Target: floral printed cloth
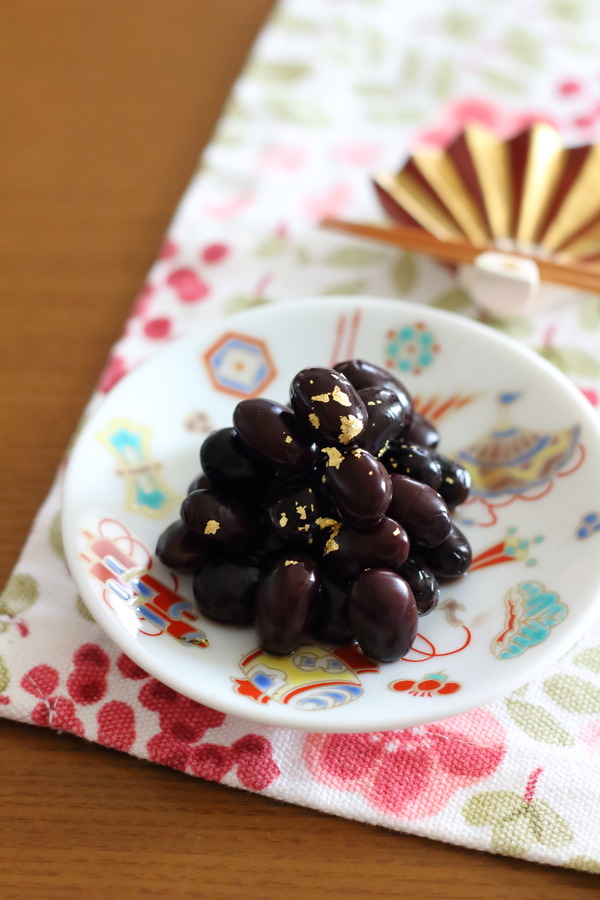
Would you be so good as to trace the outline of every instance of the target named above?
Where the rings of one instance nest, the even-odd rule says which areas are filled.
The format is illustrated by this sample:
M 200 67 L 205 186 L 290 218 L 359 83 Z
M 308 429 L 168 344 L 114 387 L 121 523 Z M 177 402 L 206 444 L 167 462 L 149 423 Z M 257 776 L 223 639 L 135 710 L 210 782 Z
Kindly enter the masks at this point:
M 242 308 L 309 295 L 365 293 L 393 298 L 400 296 L 475 316 L 475 308 L 449 272 L 428 260 L 320 231 L 316 222 L 327 213 L 363 221 L 381 218 L 368 176 L 379 168 L 397 168 L 417 137 L 444 144 L 467 123 L 477 120 L 506 135 L 534 119 L 551 120 L 572 144 L 600 139 L 600 66 L 597 53 L 600 25 L 594 0 L 424 0 L 416 5 L 387 0 L 282 0 L 262 32 L 170 228 L 163 247 L 103 373 L 88 413 L 119 378 L 160 349 L 165 342 Z M 0 708 L 5 717 L 63 730 L 201 777 L 336 814 L 461 845 L 589 871 L 600 871 L 600 621 L 566 656 L 531 683 L 486 707 L 427 726 L 376 734 L 326 735 L 259 726 L 200 706 L 158 683 L 119 652 L 90 618 L 64 565 L 60 537 L 61 469 L 0 600 Z M 588 296 L 529 320 L 505 322 L 479 316 L 491 326 L 503 328 L 564 370 L 596 406 L 600 395 L 600 297 Z

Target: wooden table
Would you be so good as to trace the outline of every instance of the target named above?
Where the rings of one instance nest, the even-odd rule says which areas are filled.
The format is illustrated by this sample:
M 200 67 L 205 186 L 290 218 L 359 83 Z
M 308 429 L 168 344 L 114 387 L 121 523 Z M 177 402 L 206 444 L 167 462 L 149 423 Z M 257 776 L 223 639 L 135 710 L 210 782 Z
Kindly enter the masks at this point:
M 0 93 L 4 136 L 0 150 L 1 242 L 0 410 L 2 414 L 0 584 L 5 583 L 83 407 L 156 252 L 163 233 L 255 35 L 272 5 L 272 0 L 47 0 L 5 0 L 0 9 Z M 475 852 L 324 815 L 202 781 L 47 730 L 0 720 L 0 898 L 206 897 L 212 900 L 326 893 L 331 897 L 516 898 L 591 897 L 599 888 L 593 876 Z

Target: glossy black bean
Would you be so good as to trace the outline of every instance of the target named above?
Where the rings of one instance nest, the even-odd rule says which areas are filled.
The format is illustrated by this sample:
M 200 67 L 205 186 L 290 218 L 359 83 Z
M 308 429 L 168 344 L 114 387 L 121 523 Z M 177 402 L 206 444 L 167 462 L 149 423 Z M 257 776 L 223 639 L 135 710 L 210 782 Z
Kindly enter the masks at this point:
M 432 451 L 426 447 L 416 444 L 400 442 L 395 442 L 392 448 L 388 449 L 381 459 L 388 470 L 393 473 L 407 476 L 415 480 L 428 485 L 439 492 L 439 487 L 442 481 L 442 469 L 440 463 Z
M 383 464 L 363 448 L 341 451 L 335 447 L 323 447 L 322 451 L 323 457 L 320 468 L 325 496 L 335 505 L 340 517 L 345 523 L 358 528 L 368 528 L 377 523 L 385 515 L 391 499 L 392 491 L 391 478 Z
M 315 523 L 320 516 L 320 501 L 316 488 L 309 484 L 304 483 L 303 485 L 291 484 L 287 491 L 274 500 L 267 509 L 266 515 L 271 529 L 282 541 L 303 544 L 313 543 L 317 527 Z M 273 492 L 269 493 L 272 500 Z
M 466 501 L 468 497 L 471 485 L 471 476 L 469 471 L 454 461 L 440 454 L 437 454 L 437 460 L 441 468 L 442 478 L 438 490 L 448 507 L 452 509 Z
M 206 475 L 201 471 L 192 481 L 189 486 L 187 490 L 188 494 L 196 490 L 203 489 L 208 489 L 214 487 Z
M 251 624 L 254 620 L 256 591 L 263 574 L 256 558 L 251 555 L 225 556 L 220 555 L 208 559 L 195 570 L 193 581 L 193 594 L 200 611 L 208 617 L 222 623 L 237 625 Z
M 441 543 L 450 533 L 452 526 L 450 515 L 444 502 L 438 493 L 430 487 L 406 476 L 393 474 L 391 478 L 392 484 L 392 497 L 389 508 L 388 514 L 403 525 L 411 539 L 426 547 L 434 547 Z
M 260 645 L 266 652 L 278 655 L 284 655 L 294 651 L 306 633 L 318 602 L 320 583 L 316 563 L 306 555 L 289 553 L 282 556 L 259 584 L 256 595 L 256 612 L 255 623 Z
M 262 490 L 273 468 L 251 458 L 236 432 L 234 428 L 229 427 L 214 431 L 205 438 L 200 449 L 200 460 L 204 473 L 216 488 L 235 493 L 242 491 L 253 493 Z
M 385 449 L 390 441 L 399 439 L 407 421 L 406 409 L 395 392 L 387 388 L 374 386 L 360 389 L 358 392 L 367 410 L 368 422 L 358 443 L 362 447 L 377 457 Z
M 321 592 L 318 607 L 313 622 L 310 627 L 310 634 L 315 640 L 340 646 L 352 643 L 354 636 L 348 618 L 348 603 L 349 585 L 341 585 L 321 575 Z
M 212 544 L 215 548 L 226 547 L 236 551 L 248 546 L 257 536 L 257 528 L 255 520 L 246 511 L 212 489 L 201 490 L 189 493 L 182 503 L 180 512 L 182 521 L 193 532 L 201 536 L 204 544 L 208 549 Z
M 435 426 L 416 410 L 414 410 L 411 420 L 404 431 L 402 437 L 404 442 L 416 444 L 434 449 L 438 446 L 440 439 L 440 435 Z
M 382 566 L 398 569 L 407 558 L 409 550 L 409 540 L 405 529 L 391 518 L 386 517 L 369 529 L 359 530 L 340 523 L 324 529 L 327 535 L 322 554 L 322 570 L 333 580 L 339 583 L 349 582 L 357 577 L 364 569 Z
M 415 599 L 419 616 L 426 615 L 435 609 L 439 601 L 439 586 L 434 574 L 423 563 L 419 558 L 410 554 L 406 561 L 399 569 L 399 573 L 408 583 Z
M 420 551 L 424 562 L 441 583 L 461 577 L 468 571 L 472 558 L 471 548 L 468 540 L 457 526 L 453 524 L 451 531 L 444 541 L 434 548 L 427 548 Z
M 350 591 L 348 605 L 349 619 L 355 637 L 364 653 L 372 659 L 383 662 L 391 662 L 402 658 L 407 655 L 416 637 L 418 625 L 418 612 L 414 597 L 408 584 L 397 572 L 382 568 L 363 572 L 355 581 Z
M 298 419 L 311 435 L 313 440 L 323 443 L 345 446 L 352 446 L 357 442 L 367 423 L 367 414 L 364 404 L 355 390 L 345 377 L 333 369 L 315 367 L 301 370 L 293 379 L 290 389 L 291 405 Z
M 268 461 L 276 466 L 295 469 L 309 465 L 313 458 L 309 440 L 290 409 L 277 402 L 261 398 L 253 398 L 240 401 L 235 408 L 233 415 L 233 424 L 244 446 L 259 458 Z
M 334 368 L 344 374 L 357 391 L 371 387 L 387 388 L 395 392 L 403 408 L 406 423 L 411 419 L 413 411 L 413 402 L 410 394 L 400 380 L 392 372 L 361 359 L 351 359 L 336 364 Z
M 177 520 L 167 527 L 161 534 L 158 539 L 155 552 L 157 557 L 162 563 L 170 568 L 183 571 L 192 571 L 205 559 L 206 551 L 201 538 L 196 534 L 188 529 L 181 520 Z

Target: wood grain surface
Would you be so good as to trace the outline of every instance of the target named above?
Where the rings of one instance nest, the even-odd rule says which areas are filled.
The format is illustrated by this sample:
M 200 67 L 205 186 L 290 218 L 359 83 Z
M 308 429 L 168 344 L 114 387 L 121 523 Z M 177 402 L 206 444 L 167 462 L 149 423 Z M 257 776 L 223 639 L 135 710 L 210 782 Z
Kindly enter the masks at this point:
M 271 0 L 5 0 L 0 6 L 0 115 L 3 137 L 0 148 L 0 495 L 1 499 L 0 584 L 5 584 L 86 401 L 159 246 L 163 234 L 255 36 L 272 6 Z M 0 719 L 0 899 L 44 898 L 259 898 L 304 896 L 396 898 L 576 898 L 598 896 L 598 881 L 593 876 L 475 852 L 325 815 L 203 781 L 61 734 Z

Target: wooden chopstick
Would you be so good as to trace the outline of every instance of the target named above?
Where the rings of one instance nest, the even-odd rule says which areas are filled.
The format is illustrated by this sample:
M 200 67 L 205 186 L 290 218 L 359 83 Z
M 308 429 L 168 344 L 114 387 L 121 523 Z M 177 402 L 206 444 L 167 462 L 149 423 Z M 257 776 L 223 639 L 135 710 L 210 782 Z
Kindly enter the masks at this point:
M 440 240 L 424 230 L 398 224 L 383 225 L 356 223 L 326 217 L 320 223 L 322 228 L 346 233 L 389 244 L 408 251 L 427 254 L 449 263 L 470 264 L 484 251 L 502 252 L 493 246 L 475 246 L 466 242 Z M 533 260 L 537 265 L 541 280 L 595 293 L 600 293 L 600 267 L 559 263 L 531 256 L 515 251 L 511 251 L 506 255 Z

